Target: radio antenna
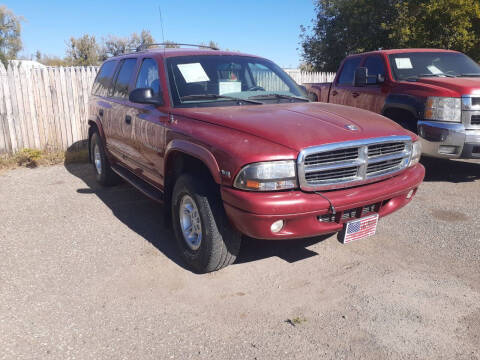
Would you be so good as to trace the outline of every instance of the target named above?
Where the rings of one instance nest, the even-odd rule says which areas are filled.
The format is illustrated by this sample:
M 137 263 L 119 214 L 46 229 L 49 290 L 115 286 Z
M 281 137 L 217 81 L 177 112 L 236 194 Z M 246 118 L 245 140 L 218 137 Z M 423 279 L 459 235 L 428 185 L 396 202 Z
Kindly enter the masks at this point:
M 159 11 L 159 14 L 161 27 L 162 35 L 162 42 L 165 43 L 164 29 L 163 22 L 162 13 L 160 3 L 158 7 Z M 166 47 L 164 44 L 164 57 L 165 55 Z

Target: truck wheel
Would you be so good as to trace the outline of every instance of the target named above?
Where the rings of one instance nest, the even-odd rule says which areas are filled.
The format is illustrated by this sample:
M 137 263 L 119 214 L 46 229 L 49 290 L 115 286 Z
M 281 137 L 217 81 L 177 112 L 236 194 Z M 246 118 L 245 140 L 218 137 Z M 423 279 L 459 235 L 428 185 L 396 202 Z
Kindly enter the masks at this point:
M 230 226 L 220 197 L 208 182 L 198 178 L 194 179 L 190 174 L 183 174 L 177 180 L 174 187 L 172 199 L 172 218 L 174 233 L 182 258 L 193 270 L 199 273 L 205 273 L 218 270 L 233 263 L 240 249 L 241 237 L 239 233 Z
M 121 180 L 119 176 L 111 169 L 111 166 L 106 156 L 104 148 L 100 137 L 97 131 L 91 136 L 91 155 L 97 182 L 105 186 L 110 186 L 118 184 Z

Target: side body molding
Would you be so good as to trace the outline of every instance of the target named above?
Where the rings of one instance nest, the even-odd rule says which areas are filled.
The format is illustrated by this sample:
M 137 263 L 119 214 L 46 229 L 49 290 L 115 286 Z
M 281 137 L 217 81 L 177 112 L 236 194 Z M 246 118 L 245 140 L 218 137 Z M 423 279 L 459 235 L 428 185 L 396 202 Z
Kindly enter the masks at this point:
M 166 148 L 165 155 L 165 160 L 164 165 L 168 164 L 169 157 L 173 152 L 177 151 L 182 152 L 196 158 L 201 161 L 207 166 L 210 171 L 213 178 L 217 184 L 221 183 L 220 169 L 216 160 L 213 154 L 209 150 L 202 146 L 185 140 L 179 139 L 175 139 L 170 141 Z M 164 174 L 167 169 L 164 169 Z

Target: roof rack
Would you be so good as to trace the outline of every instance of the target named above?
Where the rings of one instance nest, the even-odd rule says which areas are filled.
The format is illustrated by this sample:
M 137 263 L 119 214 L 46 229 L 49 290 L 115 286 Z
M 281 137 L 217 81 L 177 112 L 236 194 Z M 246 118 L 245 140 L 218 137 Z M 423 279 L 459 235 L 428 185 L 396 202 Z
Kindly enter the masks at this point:
M 169 45 L 180 46 L 188 46 L 202 48 L 208 48 L 214 50 L 220 50 L 219 48 L 206 45 L 189 44 L 179 43 L 173 43 L 170 42 L 166 43 L 157 43 L 147 44 L 143 44 L 137 47 L 136 50 L 137 52 L 146 50 L 151 47 L 154 46 L 165 46 L 165 47 Z

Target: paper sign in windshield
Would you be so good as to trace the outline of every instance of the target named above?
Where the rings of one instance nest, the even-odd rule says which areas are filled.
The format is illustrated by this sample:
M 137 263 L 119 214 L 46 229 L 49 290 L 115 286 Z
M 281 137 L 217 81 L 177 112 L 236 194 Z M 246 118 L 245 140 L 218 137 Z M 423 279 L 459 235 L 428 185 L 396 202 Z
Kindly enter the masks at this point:
M 427 68 L 431 73 L 436 75 L 439 74 L 443 74 L 443 72 L 438 68 L 434 65 L 431 65 L 427 66 Z
M 410 58 L 395 58 L 397 69 L 412 69 L 413 67 Z
M 187 64 L 178 64 L 177 66 L 181 73 L 187 83 L 191 83 L 208 81 L 210 80 L 204 69 L 200 63 L 191 63 Z
M 230 93 L 236 93 L 241 92 L 241 81 L 219 81 L 219 95 L 222 95 Z

